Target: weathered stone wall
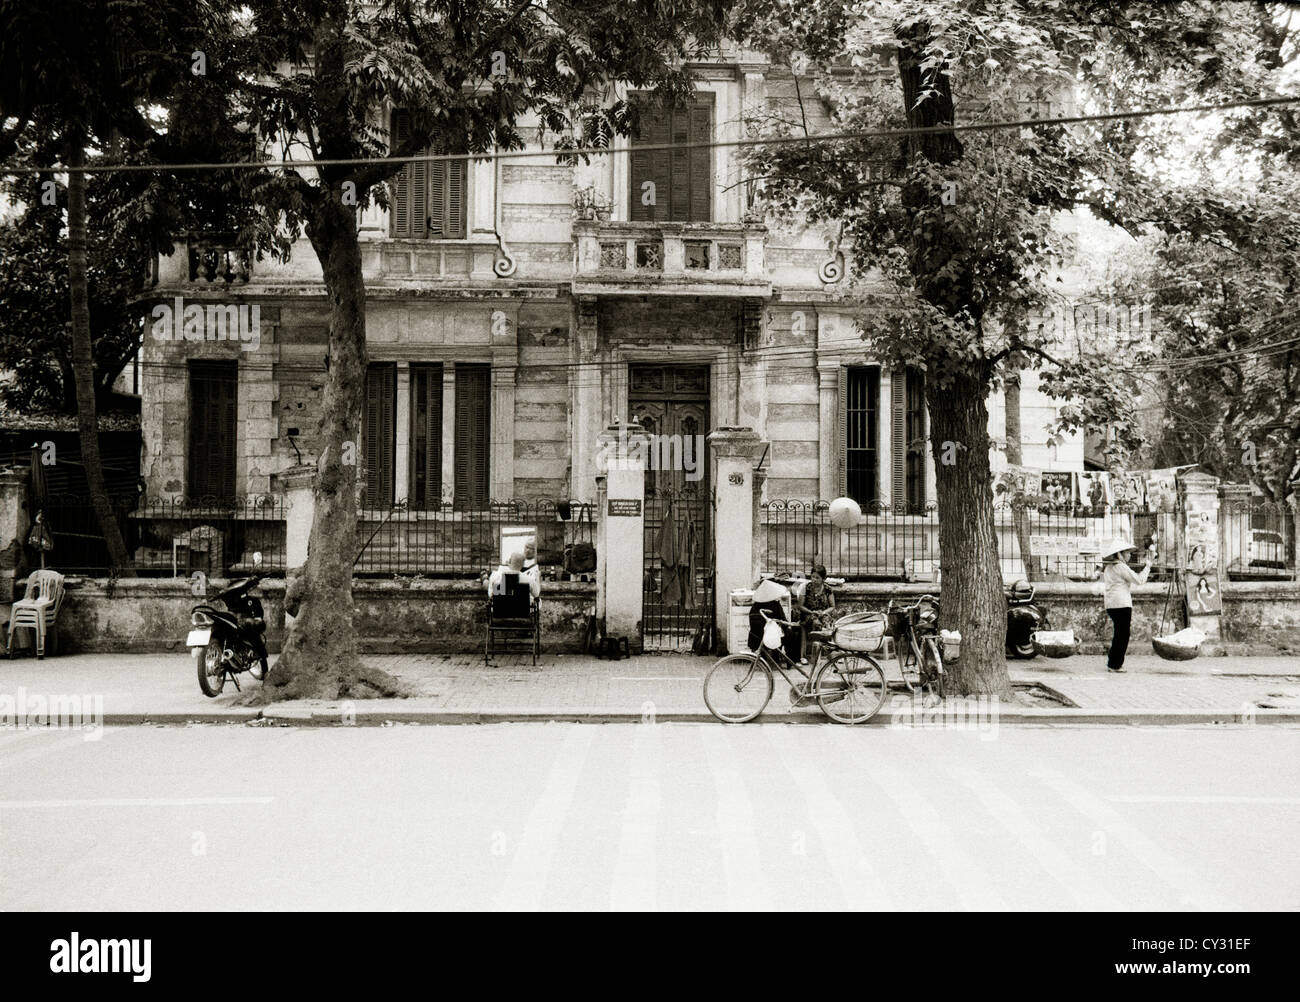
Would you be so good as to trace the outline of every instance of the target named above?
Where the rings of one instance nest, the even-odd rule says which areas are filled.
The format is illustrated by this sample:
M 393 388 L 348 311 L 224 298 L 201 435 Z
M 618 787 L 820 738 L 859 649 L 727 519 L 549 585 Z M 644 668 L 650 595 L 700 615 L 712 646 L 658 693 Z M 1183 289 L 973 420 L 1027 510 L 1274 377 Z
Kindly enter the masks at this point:
M 183 646 L 192 607 L 202 601 L 191 594 L 188 583 L 174 580 L 119 580 L 110 591 L 103 579 L 70 579 L 57 626 L 60 652 L 186 652 Z M 357 581 L 354 588 L 363 652 L 474 652 L 483 650 L 486 624 L 486 591 L 478 581 Z M 577 582 L 544 582 L 542 598 L 542 644 L 544 652 L 575 652 L 581 649 L 588 610 L 595 604 L 594 584 Z M 264 582 L 259 589 L 268 619 L 268 647 L 277 652 L 284 637 L 283 582 L 275 579 Z M 210 592 L 220 586 L 210 581 Z

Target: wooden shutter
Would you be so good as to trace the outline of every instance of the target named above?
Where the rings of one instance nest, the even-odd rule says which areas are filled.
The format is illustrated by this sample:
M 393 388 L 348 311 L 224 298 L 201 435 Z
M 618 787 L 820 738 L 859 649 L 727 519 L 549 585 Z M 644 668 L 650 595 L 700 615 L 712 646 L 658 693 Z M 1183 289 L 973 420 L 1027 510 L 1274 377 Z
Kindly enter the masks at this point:
M 630 170 L 630 219 L 636 221 L 661 221 L 671 218 L 668 211 L 671 194 L 671 151 L 665 150 L 652 151 L 638 150 L 638 147 L 664 145 L 671 141 L 672 115 L 657 109 L 646 108 L 642 110 L 640 136 L 633 140 Z M 656 203 L 649 206 L 642 204 L 642 186 L 645 181 L 654 181 L 656 188 Z
M 907 469 L 907 450 L 908 446 L 906 420 L 906 370 L 897 370 L 892 373 L 890 410 L 891 418 L 891 503 L 895 511 L 906 511 L 907 495 L 906 473 Z
M 429 203 L 429 171 L 432 164 L 422 161 L 405 164 L 395 182 L 391 219 L 392 236 L 420 238 L 427 236 Z M 409 112 L 400 109 L 393 112 L 392 143 L 393 150 L 405 142 L 409 133 Z
M 435 510 L 441 506 L 442 472 L 442 451 L 443 368 L 441 364 L 412 365 L 410 376 L 411 405 L 410 464 L 411 487 L 410 494 L 412 507 L 418 510 Z
M 489 499 L 490 427 L 490 365 L 457 364 L 455 368 L 455 505 L 457 510 L 473 510 L 486 508 Z
M 927 434 L 924 389 L 924 372 L 908 369 L 906 385 L 906 421 L 908 438 L 917 444 L 907 455 L 907 497 L 914 510 L 924 511 L 926 503 L 926 444 Z
M 697 147 L 688 151 L 690 164 L 690 191 L 688 213 L 685 217 L 672 217 L 701 222 L 711 221 L 712 177 L 712 147 Z M 689 109 L 689 142 L 710 142 L 712 138 L 712 105 L 701 105 Z
M 235 470 L 237 437 L 237 397 L 238 363 L 233 361 L 190 362 L 190 398 L 188 472 L 188 494 L 191 501 L 226 500 L 235 497 Z
M 365 475 L 364 507 L 373 510 L 386 509 L 392 506 L 394 497 L 395 408 L 396 366 L 392 364 L 375 364 L 368 367 L 362 438 Z
M 451 239 L 460 239 L 466 236 L 467 169 L 469 163 L 464 160 L 442 162 L 445 189 L 442 203 L 434 202 L 431 196 L 431 205 L 442 205 L 442 236 Z

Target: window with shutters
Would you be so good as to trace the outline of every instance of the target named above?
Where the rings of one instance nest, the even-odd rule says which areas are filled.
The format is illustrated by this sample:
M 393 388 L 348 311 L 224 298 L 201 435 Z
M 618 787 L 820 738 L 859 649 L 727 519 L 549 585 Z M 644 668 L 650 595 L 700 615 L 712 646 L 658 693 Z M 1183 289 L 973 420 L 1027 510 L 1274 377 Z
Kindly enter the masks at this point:
M 667 110 L 648 105 L 641 112 L 640 135 L 632 140 L 630 159 L 630 220 L 637 221 L 707 222 L 712 220 L 713 150 L 708 147 L 681 149 L 645 149 L 649 147 L 711 142 L 713 138 L 713 97 L 702 94 L 692 105 Z
M 924 374 L 918 370 L 894 371 L 891 382 L 892 482 L 893 505 L 896 511 L 921 514 L 925 512 L 927 499 L 926 478 L 927 419 L 924 388 Z
M 474 510 L 486 508 L 489 500 L 491 366 L 459 363 L 455 367 L 455 443 L 454 464 L 455 470 L 454 501 L 457 510 Z
M 863 505 L 877 500 L 877 431 L 880 369 L 873 366 L 852 366 L 843 370 L 841 412 L 844 473 L 843 494 Z
M 463 239 L 466 235 L 467 176 L 467 160 L 450 161 L 419 161 L 406 164 L 395 180 L 390 210 L 391 234 L 395 237 L 439 239 Z M 409 112 L 398 110 L 392 114 L 392 149 L 397 149 L 404 143 L 409 132 Z M 429 155 L 448 152 L 443 148 L 430 147 L 422 152 Z
M 412 365 L 410 369 L 410 491 L 411 507 L 418 510 L 433 510 L 440 507 L 442 490 L 442 442 L 443 366 L 439 364 Z
M 375 510 L 390 508 L 394 501 L 395 410 L 396 406 L 396 367 L 393 363 L 369 365 L 367 372 L 365 406 L 362 425 L 362 468 L 359 472 L 364 478 L 363 508 Z
M 235 495 L 235 469 L 237 438 L 237 403 L 238 363 L 234 361 L 190 361 L 189 366 L 189 446 L 187 460 L 187 493 L 190 504 L 231 500 Z

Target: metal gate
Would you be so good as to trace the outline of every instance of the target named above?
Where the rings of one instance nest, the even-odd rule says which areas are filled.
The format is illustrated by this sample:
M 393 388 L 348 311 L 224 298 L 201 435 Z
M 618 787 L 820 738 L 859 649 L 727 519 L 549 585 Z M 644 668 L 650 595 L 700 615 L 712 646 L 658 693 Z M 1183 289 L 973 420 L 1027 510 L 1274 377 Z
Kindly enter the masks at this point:
M 645 500 L 644 577 L 642 611 L 642 650 L 664 652 L 690 652 L 698 635 L 706 635 L 713 620 L 713 589 L 712 546 L 708 515 L 708 496 L 703 488 L 693 485 L 682 490 L 658 489 Z
M 708 426 L 709 367 L 705 366 L 632 365 L 629 372 L 629 412 L 650 437 L 645 481 L 643 590 L 641 639 L 643 650 L 666 652 L 690 651 L 697 636 L 708 629 L 713 620 L 713 556 L 708 466 L 704 436 Z

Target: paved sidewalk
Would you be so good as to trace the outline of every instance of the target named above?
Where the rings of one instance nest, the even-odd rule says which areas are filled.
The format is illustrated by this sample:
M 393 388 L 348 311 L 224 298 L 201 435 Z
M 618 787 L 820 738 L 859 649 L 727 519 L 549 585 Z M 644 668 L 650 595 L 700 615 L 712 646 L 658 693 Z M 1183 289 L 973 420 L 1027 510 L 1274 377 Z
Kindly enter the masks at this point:
M 359 700 L 349 704 L 294 700 L 264 708 L 248 703 L 260 684 L 242 675 L 243 695 L 230 684 L 220 697 L 208 700 L 200 693 L 191 656 L 179 654 L 77 655 L 0 662 L 0 726 L 12 726 L 13 705 L 25 694 L 30 714 L 35 695 L 101 697 L 104 723 L 244 722 L 257 720 L 329 724 L 402 722 L 461 723 L 500 720 L 709 720 L 701 695 L 702 678 L 713 660 L 685 655 L 648 655 L 614 662 L 573 655 L 546 655 L 534 669 L 526 656 L 508 656 L 488 668 L 477 655 L 373 655 L 366 660 L 405 680 L 418 695 L 404 700 Z M 1242 658 L 1200 658 L 1190 662 L 1165 662 L 1152 655 L 1130 657 L 1128 674 L 1108 674 L 1103 657 L 1083 655 L 1057 661 L 1042 659 L 1010 663 L 1012 679 L 1020 686 L 1037 684 L 1064 698 L 1072 707 L 1038 701 L 1033 707 L 1002 703 L 998 713 L 1003 722 L 1119 723 L 1300 722 L 1300 657 Z M 786 685 L 779 679 L 765 718 L 824 720 L 817 708 L 790 711 Z M 902 692 L 892 696 L 876 720 L 889 723 L 914 710 Z M 898 679 L 897 664 L 885 661 L 887 678 Z

